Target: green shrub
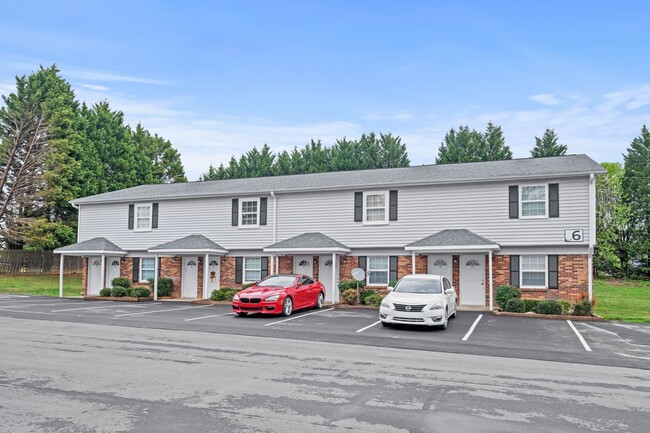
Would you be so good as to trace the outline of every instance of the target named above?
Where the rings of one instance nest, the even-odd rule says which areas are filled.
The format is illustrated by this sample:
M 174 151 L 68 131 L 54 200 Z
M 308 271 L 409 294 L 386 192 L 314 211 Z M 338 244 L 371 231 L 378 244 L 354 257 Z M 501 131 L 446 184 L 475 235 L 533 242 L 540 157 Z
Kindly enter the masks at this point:
M 340 293 L 342 293 L 349 289 L 355 289 L 356 291 L 357 286 L 357 281 L 355 280 L 343 280 L 339 282 L 339 289 Z M 365 286 L 365 282 L 361 281 L 359 283 L 358 281 L 358 285 L 360 292 Z
M 388 286 L 393 287 L 397 284 L 397 281 L 395 280 L 391 280 L 388 282 Z
M 563 315 L 568 315 L 570 311 L 571 305 L 572 304 L 568 301 L 564 300 L 561 300 L 557 302 L 559 302 L 561 306 Z
M 110 297 L 111 295 L 111 288 L 103 288 L 105 289 L 101 289 L 99 293 L 99 296 L 106 297 Z
M 172 279 L 168 278 L 160 277 L 158 280 L 158 296 L 163 297 L 167 296 L 171 296 L 173 290 L 174 284 Z M 154 287 L 154 278 L 150 278 L 148 281 L 150 285 L 152 291 Z
M 524 301 L 518 298 L 512 298 L 507 301 L 505 311 L 510 312 L 520 313 L 524 313 L 526 310 L 526 305 Z
M 371 294 L 366 296 L 363 301 L 363 304 L 369 306 L 375 307 L 379 307 L 381 304 L 383 298 L 380 294 L 374 293 Z
M 558 301 L 554 300 L 544 300 L 539 302 L 536 311 L 539 314 L 558 315 L 562 315 L 562 306 Z
M 578 316 L 588 316 L 592 315 L 592 303 L 587 299 L 582 299 L 582 300 L 575 303 L 573 307 L 573 315 Z
M 368 290 L 360 290 L 359 299 L 360 297 L 360 303 L 364 305 L 366 305 L 366 301 L 365 303 L 366 298 L 375 294 L 377 293 L 373 290 L 366 289 Z M 356 287 L 354 290 L 356 291 Z
M 346 304 L 352 305 L 356 304 L 357 300 L 357 290 L 355 289 L 346 289 L 342 294 L 343 299 Z
M 539 300 L 529 299 L 523 299 L 523 300 L 525 304 L 525 312 L 536 312 L 537 307 L 540 301 Z
M 214 301 L 232 301 L 233 296 L 238 292 L 238 290 L 224 287 L 218 290 L 212 291 L 210 299 Z
M 149 297 L 151 296 L 151 292 L 148 288 L 139 286 L 141 287 L 136 287 L 132 289 L 131 288 L 130 295 L 131 297 L 140 298 Z
M 114 297 L 124 297 L 128 295 L 129 293 L 129 289 L 120 286 L 116 286 L 111 289 L 111 296 Z
M 120 287 L 129 288 L 132 286 L 131 281 L 129 278 L 119 277 L 117 277 L 112 279 L 112 283 L 113 287 L 120 286 Z
M 502 310 L 505 310 L 506 304 L 510 299 L 516 298 L 520 298 L 520 293 L 519 289 L 513 286 L 507 285 L 502 285 L 497 288 L 496 293 L 496 301 L 499 306 Z

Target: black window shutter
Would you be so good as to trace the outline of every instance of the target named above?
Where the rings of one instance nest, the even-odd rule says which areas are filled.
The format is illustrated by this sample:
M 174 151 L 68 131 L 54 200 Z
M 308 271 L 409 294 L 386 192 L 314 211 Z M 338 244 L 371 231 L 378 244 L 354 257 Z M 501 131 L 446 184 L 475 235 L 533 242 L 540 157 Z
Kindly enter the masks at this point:
M 261 278 L 263 279 L 267 277 L 268 275 L 268 257 L 261 257 Z
M 518 199 L 519 189 L 517 185 L 512 185 L 514 186 L 509 186 L 509 219 L 518 219 L 519 215 L 519 201 Z
M 559 289 L 558 274 L 558 255 L 548 255 L 548 287 L 551 289 Z
M 128 229 L 134 229 L 134 205 L 132 204 L 129 205 L 128 218 Z
M 397 281 L 398 277 L 398 256 L 390 256 L 389 261 L 389 271 L 390 269 L 389 276 L 389 281 Z
M 238 226 L 238 218 L 239 204 L 239 200 L 237 199 L 232 199 L 232 220 L 231 222 L 232 226 Z
M 359 256 L 361 257 L 358 257 L 358 267 L 366 271 L 367 267 L 367 257 L 363 256 Z
M 363 216 L 362 217 L 363 211 L 363 192 L 355 192 L 354 195 L 354 222 L 362 222 Z
M 267 199 L 266 197 L 262 197 L 261 199 L 260 197 L 260 225 L 266 225 L 267 223 Z
M 159 207 L 159 203 L 153 203 L 152 206 L 152 228 L 158 228 L 158 221 Z
M 510 285 L 515 287 L 519 287 L 519 256 L 515 255 L 510 255 Z
M 237 284 L 241 284 L 243 280 L 242 277 L 242 272 L 243 258 L 241 257 L 236 257 L 235 260 L 235 283 Z
M 132 280 L 133 282 L 137 282 L 139 281 L 140 259 L 136 257 L 134 258 L 133 259 L 133 265 Z
M 389 201 L 390 205 L 389 212 L 389 220 L 392 221 L 397 221 L 398 219 L 398 191 L 396 190 L 391 190 L 389 193 Z
M 549 184 L 549 218 L 555 218 L 559 217 L 559 184 L 555 183 L 556 184 Z
M 162 277 L 161 276 L 161 257 L 158 257 L 158 278 Z

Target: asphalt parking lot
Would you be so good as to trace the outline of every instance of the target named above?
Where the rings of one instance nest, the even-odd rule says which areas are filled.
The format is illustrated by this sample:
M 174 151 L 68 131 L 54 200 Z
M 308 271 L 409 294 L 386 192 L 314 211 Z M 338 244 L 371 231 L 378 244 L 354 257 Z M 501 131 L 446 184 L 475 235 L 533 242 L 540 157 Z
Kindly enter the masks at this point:
M 604 322 L 584 322 L 496 316 L 485 312 L 459 312 L 458 317 L 450 321 L 447 330 L 406 326 L 382 327 L 377 318 L 376 310 L 330 307 L 319 310 L 306 310 L 294 313 L 290 318 L 267 316 L 236 317 L 228 305 L 197 305 L 174 301 L 134 303 L 30 296 L 0 295 L 0 316 L 37 320 L 96 324 L 123 327 L 180 330 L 350 344 L 383 347 L 507 357 L 650 369 L 650 325 Z

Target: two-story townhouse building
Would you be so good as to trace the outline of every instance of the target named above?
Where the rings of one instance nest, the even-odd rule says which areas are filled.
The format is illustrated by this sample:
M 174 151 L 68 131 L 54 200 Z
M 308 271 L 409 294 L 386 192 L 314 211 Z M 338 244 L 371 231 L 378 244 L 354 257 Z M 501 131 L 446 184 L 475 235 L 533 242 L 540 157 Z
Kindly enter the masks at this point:
M 63 255 L 84 255 L 83 294 L 94 295 L 116 276 L 128 277 L 138 284 L 163 276 L 174 279 L 174 297 L 208 298 L 212 290 L 222 287 L 237 287 L 275 273 L 306 273 L 321 281 L 327 287 L 327 302 L 338 302 L 338 281 L 351 278 L 351 270 L 358 266 L 367 271 L 367 286 L 380 289 L 408 273 L 434 273 L 448 276 L 458 292 L 461 305 L 493 308 L 495 288 L 506 283 L 520 287 L 524 297 L 575 300 L 591 296 L 592 253 L 595 241 L 595 177 L 606 170 L 584 154 L 557 157 L 327 173 L 157 185 L 146 185 L 77 199 L 72 202 L 79 210 L 78 243 L 54 251 Z

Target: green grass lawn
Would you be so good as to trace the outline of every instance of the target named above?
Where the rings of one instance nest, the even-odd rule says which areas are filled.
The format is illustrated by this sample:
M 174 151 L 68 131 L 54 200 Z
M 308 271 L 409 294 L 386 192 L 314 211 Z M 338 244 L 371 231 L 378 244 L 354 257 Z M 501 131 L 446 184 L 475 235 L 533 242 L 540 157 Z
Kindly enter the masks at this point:
M 594 280 L 594 295 L 597 301 L 594 313 L 609 320 L 618 320 L 632 322 L 650 322 L 650 281 L 627 280 L 598 278 Z
M 8 276 L 4 275 L 0 277 L 0 293 L 37 295 L 52 296 L 58 296 L 59 292 L 59 275 L 37 275 L 15 276 Z M 64 296 L 81 296 L 81 275 L 66 275 L 64 278 Z

